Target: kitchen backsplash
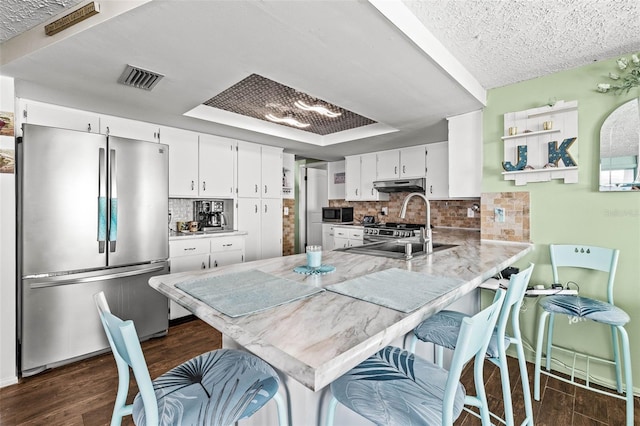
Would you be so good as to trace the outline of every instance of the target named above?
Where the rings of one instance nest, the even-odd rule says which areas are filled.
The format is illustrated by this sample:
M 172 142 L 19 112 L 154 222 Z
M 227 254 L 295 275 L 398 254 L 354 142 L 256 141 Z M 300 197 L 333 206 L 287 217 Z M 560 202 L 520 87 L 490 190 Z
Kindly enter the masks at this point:
M 357 220 L 361 220 L 363 216 L 368 215 L 375 216 L 378 222 L 424 223 L 426 214 L 426 206 L 423 200 L 419 198 L 412 199 L 408 206 L 405 219 L 399 219 L 401 207 L 407 193 L 391 193 L 388 201 L 349 202 L 342 200 L 329 200 L 329 206 L 334 207 L 350 206 L 354 207 L 354 215 Z M 467 217 L 468 209 L 480 204 L 480 198 L 464 200 L 431 200 L 431 222 L 433 226 L 473 229 L 480 229 L 480 212 L 474 210 L 474 217 Z M 383 207 L 387 207 L 389 214 L 384 216 L 380 214 Z
M 498 193 L 483 193 L 481 196 L 482 201 L 481 206 L 481 238 L 488 240 L 496 240 L 514 242 L 530 242 L 530 199 L 529 192 L 502 192 Z M 496 209 L 504 209 L 503 222 L 497 220 Z
M 170 229 L 175 230 L 176 222 L 179 221 L 193 221 L 193 205 L 194 199 L 185 199 L 169 198 L 169 210 L 171 213 L 171 217 L 169 227 Z
M 295 199 L 283 199 L 283 248 L 283 256 L 295 254 L 295 206 L 296 202 Z M 284 208 L 288 208 L 288 215 L 284 215 Z

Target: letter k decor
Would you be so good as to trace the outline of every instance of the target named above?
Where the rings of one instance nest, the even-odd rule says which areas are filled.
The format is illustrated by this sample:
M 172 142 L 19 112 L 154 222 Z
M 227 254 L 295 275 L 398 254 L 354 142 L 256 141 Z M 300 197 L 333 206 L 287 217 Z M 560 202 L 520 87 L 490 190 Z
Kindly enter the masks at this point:
M 559 148 L 557 141 L 553 141 L 548 143 L 548 159 L 549 163 L 553 163 L 557 166 L 559 161 L 562 160 L 562 161 L 566 167 L 577 166 L 577 164 L 568 151 L 577 138 L 573 137 L 574 138 L 568 138 L 563 141 Z

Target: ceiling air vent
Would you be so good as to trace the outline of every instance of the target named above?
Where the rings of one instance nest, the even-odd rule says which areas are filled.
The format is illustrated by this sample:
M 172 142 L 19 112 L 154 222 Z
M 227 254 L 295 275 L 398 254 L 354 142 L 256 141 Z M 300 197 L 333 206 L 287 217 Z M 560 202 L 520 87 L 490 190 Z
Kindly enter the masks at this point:
M 152 90 L 155 86 L 164 76 L 158 73 L 135 67 L 131 65 L 127 65 L 124 71 L 118 80 L 118 83 L 146 90 Z

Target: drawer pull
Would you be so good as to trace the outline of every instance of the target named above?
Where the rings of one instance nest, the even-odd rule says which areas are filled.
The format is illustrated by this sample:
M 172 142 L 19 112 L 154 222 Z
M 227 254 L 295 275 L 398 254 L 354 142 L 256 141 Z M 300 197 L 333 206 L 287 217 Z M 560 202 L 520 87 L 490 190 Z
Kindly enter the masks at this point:
M 188 251 L 196 250 L 196 248 L 194 247 L 188 247 L 190 248 L 186 248 L 183 250 Z
M 230 243 L 228 244 L 223 244 L 223 247 L 230 247 L 234 244 Z

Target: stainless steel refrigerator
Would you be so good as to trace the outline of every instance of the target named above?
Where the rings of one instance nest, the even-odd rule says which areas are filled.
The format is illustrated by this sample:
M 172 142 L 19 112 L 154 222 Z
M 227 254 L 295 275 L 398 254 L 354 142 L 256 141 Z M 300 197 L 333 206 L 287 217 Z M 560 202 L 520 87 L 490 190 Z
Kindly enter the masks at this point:
M 168 300 L 147 284 L 150 277 L 168 272 L 168 145 L 89 133 L 25 124 L 17 144 L 18 298 L 18 369 L 22 376 L 28 376 L 49 368 L 89 356 L 109 347 L 92 298 L 95 293 L 103 290 L 115 314 L 134 321 L 141 339 L 166 334 L 168 327 Z

